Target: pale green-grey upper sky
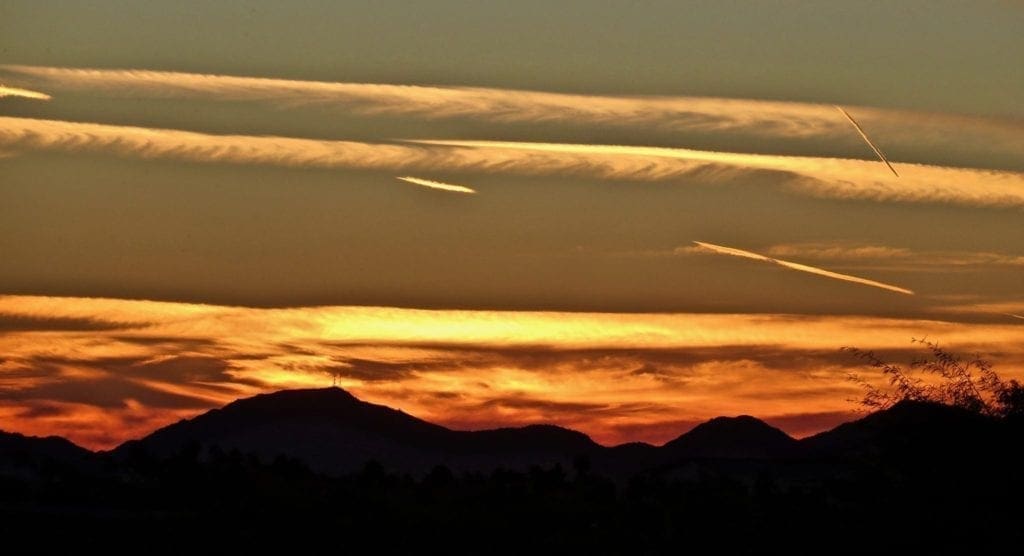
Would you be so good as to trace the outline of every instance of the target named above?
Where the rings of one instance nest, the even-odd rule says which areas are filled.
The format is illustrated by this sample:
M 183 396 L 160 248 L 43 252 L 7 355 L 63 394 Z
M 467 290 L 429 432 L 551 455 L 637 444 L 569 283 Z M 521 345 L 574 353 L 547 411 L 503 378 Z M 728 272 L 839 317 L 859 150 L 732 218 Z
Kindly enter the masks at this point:
M 88 133 L 60 145 L 32 143 L 31 129 L 0 145 L 0 292 L 150 298 L 259 305 L 340 304 L 634 311 L 756 311 L 821 313 L 930 314 L 953 305 L 994 305 L 1012 308 L 1024 300 L 1024 211 L 1003 192 L 982 203 L 837 194 L 836 190 L 868 181 L 897 190 L 915 183 L 912 164 L 1008 171 L 1011 194 L 1024 168 L 1024 7 L 1014 2 L 222 2 L 6 2 L 0 3 L 0 64 L 66 68 L 136 69 L 332 82 L 448 85 L 607 95 L 671 95 L 790 101 L 848 105 L 906 177 L 890 182 L 885 174 L 828 179 L 810 192 L 791 187 L 793 170 L 704 171 L 672 179 L 610 178 L 594 170 L 535 173 L 441 165 L 433 171 L 197 159 L 181 144 L 160 154 L 113 144 L 84 148 Z M 522 105 L 491 105 L 495 114 L 356 110 L 324 102 L 127 90 L 89 90 L 4 72 L 0 84 L 37 88 L 53 100 L 0 97 L 0 113 L 9 131 L 29 119 L 185 130 L 218 135 L 278 136 L 393 144 L 398 139 L 483 140 L 658 146 L 729 152 L 874 159 L 839 113 L 828 133 L 803 135 L 774 130 L 723 131 L 694 119 L 676 126 L 560 114 L 518 118 Z M 908 296 L 689 249 L 696 240 L 740 248 L 911 288 L 918 295 Z M 418 177 L 470 186 L 479 194 L 465 196 L 423 189 L 394 179 L 411 171 Z M 953 178 L 949 186 L 988 191 L 987 177 Z
M 44 2 L 7 0 L 0 5 L 0 56 L 6 63 L 90 67 L 142 68 L 339 81 L 475 85 L 595 93 L 678 94 L 821 101 L 1024 117 L 1024 68 L 1021 63 L 1024 8 L 1017 2 L 900 1 L 896 2 L 793 2 L 692 1 L 610 2 L 579 1 L 543 2 L 437 1 L 413 3 L 401 1 L 201 2 L 126 1 Z

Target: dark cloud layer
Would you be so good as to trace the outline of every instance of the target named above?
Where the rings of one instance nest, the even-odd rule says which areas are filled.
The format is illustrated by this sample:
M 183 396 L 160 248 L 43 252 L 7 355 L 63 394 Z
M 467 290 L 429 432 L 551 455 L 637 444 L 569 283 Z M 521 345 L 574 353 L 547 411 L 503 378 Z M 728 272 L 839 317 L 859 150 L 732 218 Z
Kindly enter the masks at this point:
M 143 326 L 136 323 L 121 323 L 85 318 L 53 317 L 41 317 L 20 315 L 0 312 L 0 334 L 8 332 L 43 331 L 100 331 L 123 330 L 137 328 Z
M 110 357 L 91 359 L 78 359 L 62 357 L 40 357 L 35 359 L 11 361 L 11 369 L 0 372 L 0 383 L 6 384 L 0 391 L 0 400 L 43 402 L 43 408 L 46 401 L 82 404 L 103 408 L 125 408 L 130 403 L 138 403 L 151 408 L 192 409 L 211 407 L 211 400 L 198 394 L 206 390 L 231 392 L 230 384 L 258 386 L 263 384 L 250 378 L 232 376 L 228 371 L 232 368 L 232 363 L 214 357 L 196 356 L 171 357 L 155 360 L 135 357 Z M 84 374 L 69 372 L 69 369 L 87 369 L 94 372 Z M 177 386 L 180 390 L 172 391 L 161 388 L 161 384 Z M 193 394 L 183 393 L 192 389 Z

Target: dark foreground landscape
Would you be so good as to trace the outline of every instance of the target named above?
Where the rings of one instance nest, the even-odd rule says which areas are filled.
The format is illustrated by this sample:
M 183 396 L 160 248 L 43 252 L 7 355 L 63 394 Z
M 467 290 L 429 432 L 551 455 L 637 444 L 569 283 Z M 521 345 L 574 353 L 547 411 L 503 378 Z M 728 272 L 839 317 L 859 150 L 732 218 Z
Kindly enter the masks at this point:
M 478 553 L 521 553 L 528 549 L 569 553 L 864 553 L 868 552 L 1017 553 L 1024 547 L 1022 424 L 1015 418 L 994 419 L 939 404 L 906 402 L 800 441 L 752 417 L 714 418 L 659 448 L 641 443 L 603 448 L 581 433 L 549 425 L 471 432 L 449 430 L 386 407 L 361 402 L 340 388 L 278 392 L 239 401 L 103 453 L 90 452 L 62 439 L 0 434 L 0 532 L 10 553 L 64 549 L 144 553 L 171 553 L 219 548 L 237 550 L 320 548 L 331 552 Z

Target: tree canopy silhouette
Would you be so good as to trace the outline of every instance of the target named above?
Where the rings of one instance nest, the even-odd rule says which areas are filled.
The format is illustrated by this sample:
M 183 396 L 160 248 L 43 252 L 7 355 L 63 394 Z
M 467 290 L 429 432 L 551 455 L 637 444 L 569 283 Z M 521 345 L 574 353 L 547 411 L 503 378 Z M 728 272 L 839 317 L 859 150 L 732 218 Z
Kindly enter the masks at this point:
M 913 343 L 920 344 L 926 351 L 925 356 L 915 359 L 907 367 L 885 361 L 872 352 L 854 347 L 844 347 L 840 349 L 859 358 L 869 366 L 880 370 L 887 380 L 887 386 L 881 386 L 859 374 L 850 373 L 850 380 L 863 387 L 865 392 L 859 403 L 872 411 L 886 409 L 903 400 L 938 403 L 956 407 L 980 414 L 1000 418 L 1024 416 L 1024 385 L 1014 379 L 1006 380 L 999 376 L 990 362 L 978 355 L 965 358 L 948 351 L 937 343 L 926 339 L 912 339 Z

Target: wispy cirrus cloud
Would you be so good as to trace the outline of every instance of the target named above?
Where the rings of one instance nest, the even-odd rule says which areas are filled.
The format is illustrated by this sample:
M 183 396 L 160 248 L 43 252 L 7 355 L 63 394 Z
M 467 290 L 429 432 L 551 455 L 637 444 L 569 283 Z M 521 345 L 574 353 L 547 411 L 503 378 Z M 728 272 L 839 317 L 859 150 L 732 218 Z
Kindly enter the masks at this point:
M 996 315 L 1013 319 L 1024 320 L 1024 301 L 1015 301 L 1000 301 L 996 302 L 990 301 L 962 302 L 945 305 L 936 308 L 935 311 L 940 314 L 955 314 L 966 315 L 973 314 Z
M 820 260 L 842 260 L 847 261 L 905 259 L 913 257 L 915 253 L 911 249 L 881 245 L 856 244 L 841 242 L 803 242 L 772 245 L 764 249 L 766 255 L 779 257 L 798 256 Z
M 873 280 L 835 272 L 807 265 L 769 257 L 750 251 L 698 241 L 693 241 L 697 246 L 709 252 L 751 259 L 778 265 L 790 269 L 848 282 L 869 286 L 913 296 L 913 291 L 905 288 Z
M 700 97 L 683 97 L 583 95 L 506 89 L 329 82 L 130 69 L 126 70 L 0 65 L 0 74 L 19 81 L 74 92 L 96 93 L 115 98 L 171 98 L 275 102 L 283 106 L 305 106 L 354 108 L 368 114 L 412 115 L 432 119 L 460 117 L 482 118 L 498 122 L 582 121 L 615 126 L 652 125 L 672 130 L 697 129 L 712 131 L 749 131 L 767 135 L 814 136 L 830 133 L 843 125 L 827 105 Z
M 1024 206 L 1024 173 L 905 164 L 904 177 L 897 183 L 878 177 L 873 161 L 718 152 L 669 148 L 484 141 L 420 140 L 399 144 L 317 140 L 287 137 L 206 134 L 186 131 L 20 118 L 0 117 L 0 148 L 70 152 L 103 153 L 136 158 L 162 158 L 200 162 L 269 165 L 302 168 L 344 168 L 386 170 L 423 170 L 531 175 L 569 175 L 611 180 L 644 181 L 693 181 L 699 183 L 735 182 L 739 177 L 785 187 L 801 193 L 829 198 L 911 202 L 939 202 L 981 206 Z
M 1020 206 L 1024 200 L 1024 173 L 980 170 L 911 164 L 905 165 L 903 178 L 896 183 L 889 178 L 878 178 L 875 163 L 861 160 L 704 151 L 674 148 L 610 145 L 589 145 L 497 141 L 437 140 L 415 140 L 420 144 L 475 148 L 516 150 L 578 156 L 600 174 L 602 168 L 616 168 L 615 163 L 634 162 L 629 168 L 638 179 L 670 179 L 684 175 L 699 176 L 712 181 L 723 181 L 738 178 L 737 173 L 770 173 L 775 181 L 798 191 L 817 196 L 847 199 L 863 199 L 880 201 L 943 202 L 996 206 Z M 603 177 L 619 177 L 629 172 L 608 172 Z
M 853 146 L 847 120 L 829 104 L 682 96 L 629 96 L 587 95 L 489 88 L 347 83 L 128 69 L 95 69 L 8 65 L 0 67 L 0 75 L 14 83 L 76 94 L 92 94 L 114 99 L 133 98 L 263 102 L 282 109 L 308 107 L 321 110 L 334 108 L 370 116 L 404 116 L 432 120 L 458 118 L 502 124 L 519 123 L 556 123 L 614 128 L 636 128 L 673 134 L 718 134 L 759 139 L 750 144 L 772 149 L 766 138 L 837 142 L 847 149 Z M 952 156 L 961 159 L 966 149 L 1010 164 L 1016 170 L 1024 156 L 1024 122 L 963 115 L 918 112 L 868 107 L 850 107 L 861 121 L 893 148 L 922 155 L 921 148 L 946 153 L 930 162 Z
M 942 268 L 953 269 L 960 267 L 1011 267 L 1024 266 L 1024 256 L 1012 254 L 987 251 L 941 250 L 914 250 L 907 248 L 878 245 L 868 245 L 843 242 L 807 242 L 772 245 L 766 248 L 765 253 L 770 256 L 786 257 L 794 256 L 817 260 L 844 263 L 855 263 L 859 266 L 875 268 L 897 268 L 905 270 Z

